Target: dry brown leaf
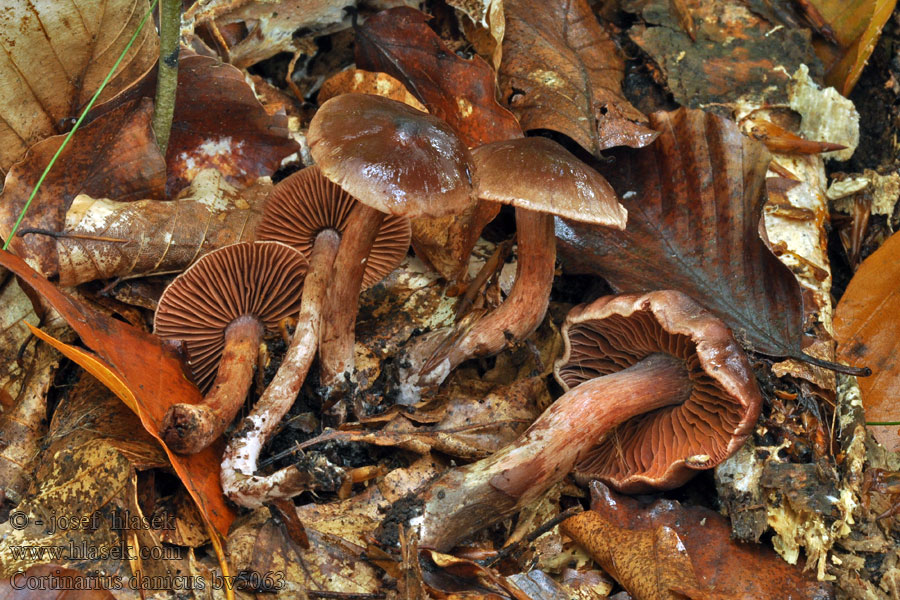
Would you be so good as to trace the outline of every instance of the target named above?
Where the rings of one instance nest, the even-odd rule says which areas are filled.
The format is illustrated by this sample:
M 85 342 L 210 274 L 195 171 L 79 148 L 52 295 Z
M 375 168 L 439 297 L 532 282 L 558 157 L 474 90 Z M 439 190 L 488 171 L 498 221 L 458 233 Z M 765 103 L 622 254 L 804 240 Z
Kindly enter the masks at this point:
M 168 176 L 166 185 L 167 195 L 172 197 L 192 181 L 199 172 L 207 167 L 217 169 L 230 183 L 243 187 L 256 181 L 258 177 L 271 175 L 285 158 L 299 150 L 298 144 L 289 137 L 287 118 L 284 114 L 269 115 L 254 94 L 240 70 L 210 57 L 192 55 L 181 57 L 178 74 L 178 89 L 171 133 L 166 153 Z M 95 197 L 119 198 L 107 193 L 93 193 Z
M 62 0 L 51 2 L 39 2 L 32 0 L 8 0 L 0 14 L 0 106 L 0 173 L 5 173 L 34 144 L 45 138 L 65 132 L 95 92 L 122 52 L 150 5 L 149 0 Z M 100 97 L 101 102 L 116 95 L 151 69 L 158 58 L 158 39 L 151 22 L 145 26 Z
M 664 595 L 666 589 L 680 592 L 691 598 L 715 598 L 738 600 L 766 598 L 786 598 L 822 600 L 834 597 L 830 584 L 817 582 L 796 566 L 788 565 L 767 546 L 731 541 L 731 529 L 727 520 L 714 511 L 700 507 L 684 507 L 676 501 L 660 500 L 645 506 L 636 500 L 613 492 L 599 482 L 592 482 L 592 510 L 566 520 L 560 528 L 591 550 L 591 554 L 638 600 L 672 597 Z M 627 581 L 635 581 L 634 590 Z
M 60 285 L 72 286 L 92 280 L 182 271 L 204 254 L 229 244 L 252 239 L 261 214 L 261 207 L 272 187 L 271 182 L 265 179 L 239 192 L 216 171 L 208 169 L 199 173 L 188 188 L 172 201 L 143 200 L 134 202 L 118 202 L 102 198 L 94 199 L 86 195 L 77 195 L 66 214 L 65 226 L 56 239 Z
M 900 405 L 897 401 L 897 391 L 900 387 L 900 364 L 897 360 L 900 337 L 900 268 L 900 234 L 894 234 L 885 244 L 863 262 L 848 286 L 836 309 L 834 323 L 839 358 L 852 364 L 869 366 L 873 372 L 872 376 L 858 379 L 867 419 L 872 422 L 900 422 Z M 876 439 L 891 451 L 900 451 L 900 424 L 883 426 L 872 426 L 871 430 Z
M 562 132 L 596 156 L 604 149 L 616 146 L 642 147 L 652 142 L 657 134 L 646 126 L 647 118 L 629 103 L 620 90 L 624 72 L 624 61 L 610 36 L 598 22 L 586 0 L 554 0 L 549 3 L 538 0 L 505 0 L 506 30 L 503 45 L 503 61 L 499 74 L 502 101 L 516 114 L 524 130 L 547 129 Z
M 149 98 L 120 106 L 78 130 L 42 184 L 20 227 L 54 231 L 62 230 L 66 212 L 75 196 L 81 193 L 124 201 L 164 197 L 165 164 L 157 146 L 151 127 L 153 106 Z M 56 136 L 35 144 L 24 159 L 14 165 L 7 175 L 4 188 L 0 197 L 0 237 L 6 239 L 44 169 L 62 142 L 64 136 Z M 47 236 L 29 234 L 11 239 L 10 248 L 46 277 L 55 277 L 58 273 L 54 239 Z
M 502 0 L 448 0 L 448 4 L 452 6 L 467 16 L 462 22 L 463 29 L 467 37 L 482 57 L 490 57 L 490 63 L 495 69 L 499 69 L 502 61 L 502 44 L 505 32 L 505 20 L 503 4 Z
M 817 44 L 816 50 L 827 69 L 825 80 L 827 84 L 836 88 L 841 94 L 848 96 L 859 78 L 880 37 L 881 31 L 896 6 L 896 0 L 810 0 L 809 4 L 817 10 L 823 22 L 833 33 L 838 47 L 822 42 Z
M 19 286 L 14 277 L 7 277 L 0 288 L 0 305 L 3 309 L 0 313 L 0 410 L 5 411 L 12 407 L 22 388 L 27 365 L 32 361 L 34 348 L 32 345 L 22 354 L 22 347 L 31 335 L 26 323 L 37 325 L 39 321 L 31 302 Z
M 369 71 L 351 68 L 340 72 L 327 79 L 322 85 L 318 93 L 317 100 L 320 105 L 332 97 L 345 93 L 363 93 L 383 96 L 406 104 L 424 112 L 428 112 L 425 106 L 415 98 L 399 80 L 386 73 Z

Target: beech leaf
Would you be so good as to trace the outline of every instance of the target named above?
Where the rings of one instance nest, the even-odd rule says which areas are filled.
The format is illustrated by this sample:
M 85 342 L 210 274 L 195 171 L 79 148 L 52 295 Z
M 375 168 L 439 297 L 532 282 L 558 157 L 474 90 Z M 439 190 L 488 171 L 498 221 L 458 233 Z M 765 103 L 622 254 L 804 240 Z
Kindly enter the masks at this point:
M 66 132 L 71 118 L 76 117 L 93 95 L 127 44 L 150 5 L 149 0 L 56 0 L 52 2 L 38 2 L 34 0 L 7 0 L 0 14 L 0 144 L 0 174 L 5 173 L 32 145 L 45 138 Z M 153 67 L 158 57 L 159 40 L 151 24 L 142 30 L 98 100 L 102 102 L 113 97 L 138 79 Z
M 897 391 L 900 387 L 900 363 L 897 359 L 900 341 L 900 235 L 894 234 L 874 253 L 863 262 L 852 279 L 836 308 L 834 322 L 835 336 L 838 342 L 837 358 L 859 366 L 867 365 L 872 368 L 873 376 L 858 379 L 867 421 L 876 422 L 900 422 L 900 405 L 897 401 Z M 900 451 L 900 433 L 897 425 L 872 426 L 871 430 L 875 438 L 890 451 Z
M 81 338 L 83 343 L 96 352 L 96 358 L 74 349 L 66 354 L 90 371 L 98 374 L 111 385 L 110 389 L 131 406 L 132 398 L 144 428 L 156 439 L 164 415 L 170 405 L 178 402 L 199 403 L 202 397 L 198 389 L 186 377 L 183 363 L 170 347 L 164 346 L 159 338 L 92 309 L 66 295 L 32 269 L 21 259 L 5 251 L 0 253 L 0 264 L 19 276 L 21 283 L 31 288 L 53 306 Z M 203 514 L 219 533 L 225 537 L 235 514 L 225 502 L 219 479 L 222 444 L 214 444 L 201 452 L 190 456 L 174 454 L 166 448 L 166 453 L 176 472 Z M 92 360 L 80 360 L 86 355 Z M 53 344 L 59 348 L 62 341 Z
M 800 357 L 802 312 L 800 288 L 793 274 L 768 249 L 758 234 L 762 207 L 765 201 L 765 175 L 770 157 L 763 145 L 744 137 L 732 121 L 699 110 L 683 109 L 674 112 L 651 114 L 651 126 L 662 132 L 657 142 L 646 149 L 614 151 L 615 162 L 599 169 L 610 181 L 629 213 L 629 221 L 626 231 L 590 227 L 557 218 L 556 230 L 564 265 L 571 271 L 603 275 L 616 290 L 625 293 L 672 288 L 686 293 L 722 319 L 734 330 L 736 338 L 760 352 L 774 356 Z
M 524 130 L 549 129 L 565 134 L 593 154 L 615 146 L 641 147 L 651 143 L 657 134 L 646 126 L 647 118 L 622 95 L 621 84 L 624 74 L 624 61 L 610 36 L 597 20 L 586 0 L 504 0 L 506 29 L 503 45 L 503 60 L 499 72 L 502 99 L 516 115 Z
M 182 271 L 203 254 L 233 243 L 251 240 L 260 217 L 263 203 L 272 187 L 268 179 L 239 192 L 225 181 L 217 171 L 205 170 L 200 173 L 178 199 L 170 201 L 148 200 L 121 202 L 81 195 L 76 197 L 66 215 L 65 227 L 56 238 L 60 285 L 72 286 L 92 280 Z
M 98 197 L 111 197 L 121 201 L 164 197 L 165 165 L 151 128 L 153 105 L 149 98 L 127 103 L 100 117 L 77 131 L 43 182 L 18 231 L 31 228 L 54 231 L 62 230 L 66 212 L 76 195 L 83 193 Z M 0 195 L 0 236 L 7 237 L 44 169 L 62 142 L 64 136 L 54 136 L 34 145 L 24 159 L 13 166 L 7 175 L 4 189 Z M 9 246 L 45 276 L 51 278 L 58 274 L 54 240 L 46 236 L 27 234 L 14 236 Z

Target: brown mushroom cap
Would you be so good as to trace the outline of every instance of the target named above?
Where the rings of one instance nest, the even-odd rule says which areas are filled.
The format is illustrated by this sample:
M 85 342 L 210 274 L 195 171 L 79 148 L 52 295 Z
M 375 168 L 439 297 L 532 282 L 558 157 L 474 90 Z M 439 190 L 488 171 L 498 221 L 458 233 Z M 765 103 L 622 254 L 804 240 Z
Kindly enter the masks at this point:
M 275 329 L 280 320 L 299 313 L 302 287 L 307 268 L 307 261 L 299 251 L 279 242 L 235 243 L 206 254 L 167 287 L 160 299 L 154 321 L 155 333 L 165 338 L 181 340 L 185 343 L 192 372 L 200 390 L 206 390 L 214 379 L 224 345 L 224 331 L 232 321 L 243 315 L 254 315 L 268 328 Z
M 316 237 L 322 230 L 331 229 L 343 234 L 349 214 L 356 202 L 355 198 L 325 177 L 318 166 L 313 165 L 291 175 L 276 185 L 267 199 L 261 221 L 256 229 L 257 239 L 278 241 L 290 245 L 304 254 L 309 259 Z M 362 285 L 367 288 L 378 282 L 397 267 L 406 255 L 410 244 L 411 228 L 409 218 L 389 215 L 383 221 L 369 255 Z
M 478 177 L 476 192 L 478 198 L 509 204 L 532 211 L 547 213 L 588 223 L 624 229 L 627 221 L 627 211 L 619 202 L 614 190 L 604 177 L 552 140 L 541 137 L 526 137 L 487 144 L 474 149 L 472 155 Z
M 363 203 L 382 212 L 412 218 L 422 216 L 439 217 L 462 212 L 474 202 L 470 152 L 448 125 L 439 119 L 388 98 L 364 94 L 345 94 L 328 100 L 317 111 L 311 122 L 307 137 L 311 154 L 325 176 Z
M 628 420 L 611 433 L 576 466 L 576 475 L 585 479 L 599 479 L 621 491 L 633 493 L 678 487 L 693 475 L 693 470 L 715 466 L 736 451 L 751 432 L 759 415 L 761 398 L 749 361 L 726 325 L 685 295 L 674 291 L 660 291 L 643 295 L 631 294 L 604 297 L 590 304 L 578 306 L 569 313 L 563 328 L 565 350 L 554 369 L 557 380 L 567 391 L 585 381 L 629 367 L 653 353 L 665 352 L 684 360 L 693 385 L 689 399 L 682 404 L 670 406 Z

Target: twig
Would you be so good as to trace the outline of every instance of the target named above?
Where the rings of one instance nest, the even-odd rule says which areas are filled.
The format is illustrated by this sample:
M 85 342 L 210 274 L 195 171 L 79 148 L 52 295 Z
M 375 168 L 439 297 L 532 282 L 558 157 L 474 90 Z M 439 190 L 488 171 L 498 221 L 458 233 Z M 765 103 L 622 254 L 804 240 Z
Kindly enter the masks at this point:
M 158 66 L 157 86 L 152 126 L 161 152 L 165 156 L 169 139 L 174 112 L 177 87 L 177 82 L 179 55 L 180 48 L 179 44 L 182 0 L 163 0 L 160 4 L 160 58 Z

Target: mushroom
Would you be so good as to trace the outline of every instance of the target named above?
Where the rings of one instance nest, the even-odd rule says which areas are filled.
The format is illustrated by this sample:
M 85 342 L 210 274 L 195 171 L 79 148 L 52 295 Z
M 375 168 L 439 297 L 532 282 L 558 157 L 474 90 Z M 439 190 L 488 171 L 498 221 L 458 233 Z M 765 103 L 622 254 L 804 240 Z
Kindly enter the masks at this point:
M 202 402 L 196 405 L 181 403 L 170 406 L 160 429 L 160 436 L 170 448 L 179 453 L 196 453 L 206 447 L 222 434 L 243 404 L 250 387 L 264 328 L 276 329 L 279 321 L 299 311 L 300 295 L 308 263 L 301 253 L 279 242 L 234 243 L 206 254 L 171 283 L 160 298 L 154 321 L 154 332 L 164 338 L 184 341 L 193 377 L 202 391 L 208 390 Z
M 250 413 L 229 441 L 220 470 L 224 493 L 236 503 L 249 507 L 260 506 L 266 500 L 293 496 L 308 488 L 308 475 L 294 468 L 265 477 L 255 475 L 260 451 L 293 403 L 303 383 L 318 345 L 323 305 L 340 239 L 356 200 L 322 175 L 318 166 L 312 166 L 291 175 L 274 188 L 266 202 L 262 219 L 256 231 L 257 237 L 287 243 L 308 257 L 310 264 L 304 287 L 297 327 L 284 358 L 272 380 Z M 363 285 L 372 286 L 393 270 L 406 255 L 410 239 L 410 224 L 407 218 L 388 216 L 378 230 L 363 278 Z
M 334 277 L 323 319 L 320 350 L 321 383 L 333 389 L 341 389 L 346 381 L 354 377 L 354 327 L 364 269 L 379 225 L 388 213 L 413 218 L 420 216 L 439 217 L 462 212 L 474 202 L 470 152 L 446 123 L 401 103 L 383 97 L 363 94 L 345 94 L 331 99 L 323 104 L 312 119 L 307 137 L 311 154 L 324 175 L 360 201 L 348 218 L 346 228 L 334 265 Z
M 556 248 L 553 219 L 556 215 L 596 225 L 624 229 L 628 211 L 618 203 L 614 190 L 602 176 L 554 141 L 541 137 L 528 137 L 492 143 L 474 149 L 472 155 L 478 177 L 477 198 L 515 205 L 518 251 L 517 275 L 509 295 L 500 306 L 483 317 L 460 336 L 454 331 L 447 338 L 459 338 L 454 344 L 440 344 L 435 352 L 435 340 L 445 332 L 434 332 L 417 343 L 408 353 L 412 368 L 405 375 L 407 385 L 420 387 L 439 384 L 453 368 L 468 358 L 497 354 L 511 341 L 525 339 L 539 326 L 546 312 L 555 269 Z
M 672 290 L 639 295 L 609 296 L 571 310 L 564 326 L 565 352 L 554 370 L 567 391 L 514 442 L 486 459 L 446 472 L 425 492 L 419 544 L 445 551 L 470 534 L 513 513 L 533 501 L 572 470 L 600 479 L 619 489 L 632 492 L 674 488 L 685 482 L 697 469 L 712 468 L 738 449 L 751 432 L 760 411 L 761 397 L 748 361 L 726 325 L 686 296 Z

